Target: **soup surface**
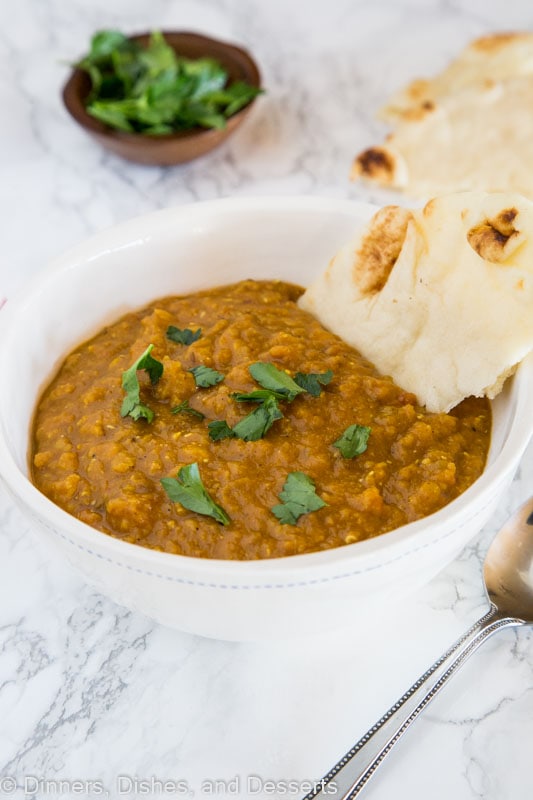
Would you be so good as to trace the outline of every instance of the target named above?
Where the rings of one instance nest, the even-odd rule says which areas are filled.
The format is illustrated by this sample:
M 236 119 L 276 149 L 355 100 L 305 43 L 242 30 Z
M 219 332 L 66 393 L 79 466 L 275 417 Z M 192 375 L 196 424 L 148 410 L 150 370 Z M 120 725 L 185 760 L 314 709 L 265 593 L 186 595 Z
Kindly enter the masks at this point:
M 448 414 L 432 414 L 416 404 L 416 398 L 376 372 L 372 365 L 295 304 L 303 289 L 277 281 L 247 281 L 182 297 L 168 297 L 118 320 L 69 355 L 41 397 L 35 412 L 31 464 L 35 486 L 63 509 L 105 533 L 136 544 L 171 553 L 221 559 L 261 559 L 324 550 L 373 537 L 434 512 L 464 491 L 483 471 L 490 440 L 490 405 L 486 400 L 469 398 Z M 160 480 L 172 477 L 182 489 L 188 478 L 180 469 L 193 464 L 212 505 L 225 514 L 218 520 L 173 500 Z M 144 369 L 134 370 L 140 402 L 154 419 L 125 417 L 123 375 L 152 344 L 151 357 L 162 363 L 162 375 L 153 377 Z M 249 372 L 253 364 L 272 365 L 309 388 L 291 397 L 277 392 Z M 273 409 L 261 438 L 247 440 L 236 434 L 245 429 L 258 436 L 257 419 Z M 169 329 L 180 331 L 185 343 L 169 339 Z M 311 388 L 300 376 L 318 375 Z M 260 392 L 249 400 L 234 394 Z

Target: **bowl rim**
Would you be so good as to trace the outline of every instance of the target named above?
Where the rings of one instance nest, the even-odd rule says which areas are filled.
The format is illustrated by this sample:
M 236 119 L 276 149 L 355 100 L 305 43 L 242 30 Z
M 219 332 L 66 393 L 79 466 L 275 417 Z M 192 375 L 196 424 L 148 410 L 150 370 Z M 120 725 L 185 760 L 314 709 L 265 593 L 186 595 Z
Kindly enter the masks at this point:
M 76 85 L 86 73 L 73 65 L 69 76 L 63 86 L 61 94 L 63 103 L 68 113 L 80 126 L 94 134 L 111 139 L 132 143 L 142 143 L 146 147 L 156 147 L 158 143 L 205 139 L 215 135 L 219 137 L 227 134 L 253 106 L 257 98 L 253 98 L 249 103 L 230 117 L 224 129 L 219 129 L 196 127 L 188 130 L 155 136 L 118 130 L 106 125 L 99 120 L 87 113 L 82 98 L 77 90 Z M 245 64 L 250 73 L 249 82 L 261 89 L 262 81 L 259 66 L 248 50 L 239 45 L 194 31 L 161 30 L 163 37 L 183 37 L 209 48 L 213 46 L 223 49 L 229 54 L 236 54 Z M 134 40 L 142 39 L 150 35 L 150 30 L 137 33 L 129 34 L 127 38 Z
M 500 451 L 478 479 L 460 496 L 433 514 L 370 539 L 323 551 L 266 559 L 245 561 L 201 558 L 161 552 L 121 540 L 106 534 L 70 515 L 42 494 L 15 462 L 5 437 L 6 422 L 0 413 L 0 476 L 11 491 L 34 517 L 78 548 L 112 561 L 120 557 L 164 573 L 175 573 L 186 577 L 169 578 L 196 585 L 228 588 L 228 576 L 240 582 L 238 588 L 272 588 L 271 580 L 284 587 L 328 581 L 375 569 L 426 548 L 451 535 L 469 519 L 468 508 L 472 503 L 472 518 L 482 507 L 489 506 L 499 487 L 507 483 L 509 473 L 515 469 L 533 433 L 533 417 L 530 413 L 530 399 L 533 394 L 533 353 L 529 353 L 513 376 L 514 407 L 510 424 Z M 5 304 L 0 315 L 0 359 L 2 354 L 2 344 L 14 321 L 27 304 L 35 301 L 48 284 L 57 281 L 63 272 L 81 269 L 93 259 L 132 241 L 143 245 L 160 231 L 165 231 L 176 215 L 189 215 L 193 221 L 211 215 L 257 212 L 323 211 L 353 214 L 355 223 L 362 218 L 356 214 L 369 214 L 377 210 L 379 206 L 361 201 L 313 196 L 296 195 L 226 198 L 178 205 L 137 216 L 92 235 L 56 258 Z M 301 580 L 302 574 L 314 573 L 314 579 Z M 248 586 L 241 583 L 244 578 L 254 582 Z M 419 532 L 426 530 L 426 536 L 419 541 Z M 201 573 L 207 581 L 195 580 Z M 60 531 L 68 530 L 71 538 Z M 109 556 L 99 553 L 104 548 Z

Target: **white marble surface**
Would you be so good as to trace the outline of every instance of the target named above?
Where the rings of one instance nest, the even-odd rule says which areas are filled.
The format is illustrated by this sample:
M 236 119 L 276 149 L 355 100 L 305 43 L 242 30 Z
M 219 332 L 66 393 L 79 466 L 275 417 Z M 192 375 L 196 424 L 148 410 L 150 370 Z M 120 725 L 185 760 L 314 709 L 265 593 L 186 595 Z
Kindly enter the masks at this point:
M 378 140 L 384 130 L 372 114 L 393 89 L 412 77 L 437 70 L 470 38 L 496 29 L 533 28 L 533 9 L 527 0 L 387 0 L 292 0 L 53 0 L 2 0 L 0 7 L 0 216 L 1 220 L 0 292 L 10 296 L 51 258 L 86 236 L 115 222 L 158 207 L 230 195 L 309 193 L 383 200 L 385 195 L 349 184 L 347 177 L 353 153 Z M 508 513 L 532 492 L 533 450 L 531 446 L 495 520 L 452 566 L 363 634 L 356 629 L 321 638 L 263 645 L 209 641 L 165 629 L 100 597 L 52 555 L 4 495 L 0 493 L 0 798 L 97 797 L 103 785 L 110 797 L 178 797 L 180 779 L 203 798 L 202 781 L 222 779 L 217 797 L 298 797 L 258 788 L 258 779 L 302 780 L 320 777 L 431 662 L 485 610 L 479 566 L 489 539 Z M 191 165 L 166 169 L 137 167 L 106 154 L 73 125 L 60 104 L 60 88 L 67 72 L 63 62 L 81 53 L 94 29 L 112 26 L 131 32 L 154 27 L 203 31 L 239 42 L 256 53 L 268 91 L 246 124 L 224 148 Z M 477 653 L 417 723 L 370 784 L 365 795 L 370 800 L 529 800 L 533 795 L 533 635 L 523 630 L 502 632 Z M 132 782 L 118 776 L 175 781 L 147 793 L 126 791 Z

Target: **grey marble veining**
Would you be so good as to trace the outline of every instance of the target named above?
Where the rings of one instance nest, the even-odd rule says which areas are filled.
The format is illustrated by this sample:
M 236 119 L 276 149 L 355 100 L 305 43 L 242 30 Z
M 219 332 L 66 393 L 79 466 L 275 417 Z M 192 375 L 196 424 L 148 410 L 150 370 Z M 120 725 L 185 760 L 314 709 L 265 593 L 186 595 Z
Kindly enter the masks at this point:
M 5 0 L 0 6 L 0 211 L 3 222 L 0 255 L 0 295 L 11 295 L 51 259 L 87 236 L 118 221 L 157 208 L 217 197 L 276 194 L 313 194 L 401 202 L 403 198 L 348 182 L 351 159 L 359 149 L 380 140 L 386 130 L 374 114 L 391 92 L 411 78 L 436 72 L 471 38 L 495 30 L 533 28 L 533 7 L 525 0 L 497 3 L 484 0 L 311 0 L 286 3 L 281 0 L 91 0 Z M 533 450 L 531 445 L 494 519 L 450 567 L 392 610 L 386 626 L 272 644 L 240 644 L 210 641 L 169 630 L 117 606 L 88 587 L 38 537 L 0 486 L 0 797 L 26 798 L 180 796 L 178 782 L 184 780 L 197 797 L 208 797 L 206 781 L 220 779 L 218 797 L 283 797 L 260 787 L 260 780 L 318 779 L 432 661 L 485 610 L 480 564 L 493 533 L 533 488 Z M 61 105 L 60 89 L 68 71 L 64 63 L 82 53 L 93 30 L 115 26 L 131 32 L 155 27 L 198 30 L 241 43 L 258 57 L 267 91 L 245 126 L 221 149 L 196 162 L 171 169 L 136 167 L 105 153 L 71 122 Z M 481 649 L 427 711 L 367 789 L 368 800 L 450 800 L 530 800 L 533 794 L 530 752 L 533 739 L 533 637 L 530 631 L 505 631 Z M 174 790 L 144 793 L 134 779 L 174 781 Z M 81 780 L 84 794 L 73 790 L 73 780 Z

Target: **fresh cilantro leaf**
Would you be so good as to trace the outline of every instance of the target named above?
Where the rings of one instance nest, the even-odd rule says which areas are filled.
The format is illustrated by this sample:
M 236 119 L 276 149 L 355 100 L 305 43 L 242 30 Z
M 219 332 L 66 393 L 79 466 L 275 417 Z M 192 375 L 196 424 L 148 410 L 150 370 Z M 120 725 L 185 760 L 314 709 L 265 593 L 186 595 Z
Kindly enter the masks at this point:
M 209 436 L 213 441 L 219 441 L 228 438 L 233 438 L 235 435 L 231 427 L 223 420 L 214 420 L 207 425 Z
M 153 422 L 154 412 L 140 402 L 140 387 L 137 375 L 138 371 L 145 370 L 148 374 L 152 384 L 156 384 L 163 373 L 164 368 L 162 363 L 150 356 L 154 346 L 151 343 L 144 352 L 131 367 L 122 373 L 122 387 L 126 393 L 121 409 L 121 417 L 131 416 L 135 420 L 143 418 L 149 422 Z
M 98 99 L 103 101 L 121 99 L 127 102 L 140 77 L 142 69 L 139 59 L 140 46 L 132 41 L 126 40 L 123 44 L 112 52 L 109 65 L 109 71 L 105 73 L 104 80 L 100 90 Z
M 221 103 L 227 104 L 228 100 L 215 94 L 224 88 L 227 80 L 227 74 L 221 64 L 214 59 L 205 57 L 194 60 L 190 59 L 182 59 L 182 65 L 183 73 L 190 79 L 195 80 L 194 91 L 190 94 L 194 100 L 199 100 L 208 96 L 211 102 L 215 101 Z
M 225 438 L 232 435 L 245 441 L 253 441 L 263 438 L 276 420 L 283 418 L 283 414 L 279 408 L 278 401 L 292 401 L 298 394 L 306 391 L 296 384 L 288 374 L 283 372 L 270 363 L 257 362 L 249 367 L 250 375 L 265 388 L 246 393 L 233 393 L 232 397 L 238 402 L 253 402 L 258 403 L 258 408 L 239 421 L 232 429 L 226 423 L 217 422 L 210 433 L 211 438 Z
M 262 438 L 271 427 L 276 420 L 283 418 L 283 415 L 278 405 L 277 399 L 272 395 L 264 400 L 257 408 L 237 423 L 232 429 L 235 436 L 245 441 L 255 441 Z
M 250 375 L 265 388 L 245 393 L 233 393 L 232 397 L 238 402 L 254 402 L 258 404 L 257 408 L 241 420 L 232 429 L 225 421 L 216 421 L 208 425 L 210 437 L 215 441 L 233 436 L 246 441 L 255 441 L 264 437 L 275 421 L 284 417 L 279 407 L 278 401 L 291 401 L 299 394 L 306 390 L 293 381 L 291 377 L 270 363 L 256 362 L 249 367 Z
M 123 46 L 128 42 L 127 37 L 119 31 L 115 30 L 103 30 L 97 32 L 92 36 L 90 50 L 87 58 L 94 62 L 110 56 L 114 51 Z
M 321 387 L 329 384 L 333 377 L 333 372 L 330 370 L 324 373 L 303 373 L 299 372 L 295 374 L 294 379 L 295 382 L 308 393 L 315 397 L 320 396 L 322 389 Z
M 189 345 L 199 339 L 202 333 L 201 328 L 199 328 L 195 331 L 187 328 L 185 329 L 181 329 L 174 326 L 168 326 L 166 333 L 166 337 L 170 340 L 183 345 Z
M 291 401 L 299 394 L 305 391 L 285 372 L 279 369 L 273 363 L 257 362 L 249 366 L 249 371 L 252 376 L 262 387 L 282 396 L 287 400 Z
M 204 365 L 200 365 L 189 370 L 193 375 L 195 380 L 196 386 L 203 388 L 214 386 L 224 380 L 224 375 L 221 373 L 211 368 Z
M 265 389 L 263 389 L 250 392 L 251 393 L 233 393 L 231 396 L 238 402 L 253 402 L 262 403 L 269 398 L 273 397 L 279 400 L 287 400 L 286 396 L 280 393 Z
M 345 458 L 352 458 L 362 454 L 367 448 L 368 441 L 371 431 L 370 427 L 354 424 L 345 429 L 341 436 L 333 443 L 333 447 L 337 447 Z
M 123 95 L 123 86 L 121 78 L 114 71 L 114 65 L 118 57 L 122 58 L 124 54 L 134 52 L 137 45 L 120 32 L 115 30 L 105 30 L 95 33 L 92 38 L 89 52 L 75 66 L 87 72 L 91 80 L 92 88 L 87 100 L 88 105 L 94 100 L 109 98 L 114 99 Z
M 258 90 L 252 86 L 243 81 L 237 81 L 229 86 L 225 91 L 225 99 L 228 103 L 224 111 L 224 116 L 229 117 L 236 113 L 242 108 L 250 103 L 253 98 L 258 95 Z
M 201 419 L 205 419 L 205 415 L 202 412 L 198 411 L 190 406 L 188 400 L 186 399 L 176 406 L 170 410 L 172 414 L 185 413 L 195 416 Z
M 125 397 L 124 403 L 121 410 L 121 416 L 131 416 L 136 422 L 140 419 L 146 419 L 150 424 L 153 420 L 155 415 L 153 411 L 147 406 L 139 402 L 132 406 L 130 410 L 124 413 L 126 398 Z
M 276 397 L 268 391 L 265 397 L 257 401 L 261 404 L 255 410 L 242 419 L 232 428 L 224 421 L 215 421 L 208 424 L 209 435 L 212 440 L 216 441 L 232 437 L 236 437 L 244 441 L 255 441 L 264 437 L 267 432 L 276 420 L 283 418 L 283 414 L 279 408 Z
M 271 509 L 281 524 L 288 524 L 295 525 L 301 515 L 318 510 L 328 505 L 316 494 L 314 481 L 303 472 L 296 471 L 289 473 L 279 497 L 283 502 Z
M 169 73 L 176 69 L 177 63 L 176 51 L 167 43 L 163 35 L 160 31 L 153 31 L 150 35 L 148 46 L 139 50 L 138 57 L 139 63 L 145 67 L 149 75 L 154 77 L 162 74 Z
M 200 514 L 211 517 L 221 524 L 226 525 L 231 521 L 222 507 L 215 503 L 204 487 L 199 471 L 198 464 L 195 462 L 180 469 L 176 478 L 164 478 L 160 480 L 165 491 L 172 502 L 179 503 L 187 509 Z
M 109 126 L 125 132 L 134 133 L 135 129 L 128 120 L 120 101 L 115 102 L 109 101 L 94 101 L 91 105 L 87 107 L 87 112 L 96 119 Z
M 146 128 L 145 133 L 148 135 L 160 135 L 173 133 L 173 129 L 169 125 L 163 124 L 157 124 Z

